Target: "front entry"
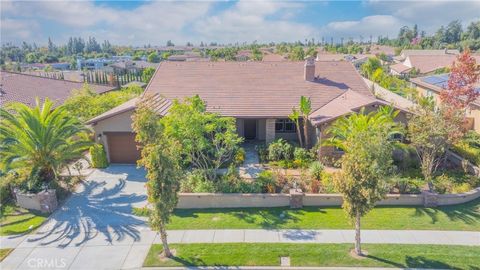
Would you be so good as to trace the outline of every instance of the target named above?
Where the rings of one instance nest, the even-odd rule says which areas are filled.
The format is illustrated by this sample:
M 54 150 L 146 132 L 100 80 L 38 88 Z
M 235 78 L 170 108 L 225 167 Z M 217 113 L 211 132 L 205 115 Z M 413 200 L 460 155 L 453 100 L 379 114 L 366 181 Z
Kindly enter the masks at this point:
M 246 140 L 255 140 L 257 136 L 257 120 L 253 119 L 245 119 L 244 122 L 244 136 Z

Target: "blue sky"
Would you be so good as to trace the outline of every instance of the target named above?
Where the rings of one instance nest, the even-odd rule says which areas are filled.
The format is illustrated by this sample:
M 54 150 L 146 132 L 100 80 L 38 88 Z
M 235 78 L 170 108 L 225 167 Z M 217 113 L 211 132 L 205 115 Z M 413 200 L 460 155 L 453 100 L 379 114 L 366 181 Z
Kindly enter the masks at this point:
M 464 26 L 472 21 L 480 19 L 480 1 L 388 1 L 376 0 L 354 1 L 257 1 L 250 0 L 230 1 L 78 1 L 57 0 L 53 1 L 23 1 L 1 0 L 1 43 L 27 41 L 45 44 L 49 36 L 56 42 L 65 42 L 70 36 L 95 37 L 100 41 L 107 39 L 116 44 L 127 45 L 164 45 L 168 39 L 177 44 L 184 44 L 188 41 L 195 43 L 203 42 L 237 43 L 257 41 L 262 42 L 294 41 L 314 38 L 318 40 L 348 38 L 359 39 L 362 35 L 366 40 L 371 35 L 375 39 L 378 35 L 387 36 L 395 36 L 401 26 L 418 24 L 420 29 L 431 33 L 441 25 L 445 25 L 452 20 L 461 19 Z

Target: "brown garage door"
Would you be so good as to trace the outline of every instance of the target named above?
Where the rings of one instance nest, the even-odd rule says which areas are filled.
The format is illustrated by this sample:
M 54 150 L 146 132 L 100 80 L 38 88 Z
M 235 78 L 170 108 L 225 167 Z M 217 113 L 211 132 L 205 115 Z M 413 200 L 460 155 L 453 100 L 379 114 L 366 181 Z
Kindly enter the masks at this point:
M 135 163 L 140 157 L 140 153 L 136 146 L 135 139 L 134 141 L 135 134 L 128 132 L 109 132 L 104 135 L 107 135 L 108 147 L 109 155 L 111 163 L 125 163 L 130 164 Z

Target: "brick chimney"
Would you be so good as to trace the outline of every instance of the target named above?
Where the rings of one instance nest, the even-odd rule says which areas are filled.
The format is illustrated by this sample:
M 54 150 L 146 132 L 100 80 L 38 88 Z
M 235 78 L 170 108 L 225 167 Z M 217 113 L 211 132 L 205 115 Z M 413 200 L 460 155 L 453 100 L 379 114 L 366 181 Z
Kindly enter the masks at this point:
M 314 81 L 315 79 L 315 58 L 311 56 L 309 56 L 305 58 L 304 73 L 304 79 L 307 81 Z

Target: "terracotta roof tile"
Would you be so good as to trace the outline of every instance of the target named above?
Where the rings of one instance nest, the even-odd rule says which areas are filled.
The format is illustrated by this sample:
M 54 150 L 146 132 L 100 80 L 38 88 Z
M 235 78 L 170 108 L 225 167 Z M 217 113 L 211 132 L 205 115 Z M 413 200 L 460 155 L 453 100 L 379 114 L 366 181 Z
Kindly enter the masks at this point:
M 301 95 L 311 98 L 313 112 L 350 89 L 364 95 L 373 97 L 363 80 L 350 62 L 316 62 L 316 73 L 317 79 L 313 82 L 305 81 L 303 76 L 304 70 L 304 62 L 166 62 L 162 62 L 157 70 L 144 95 L 158 94 L 167 100 L 180 99 L 198 94 L 207 104 L 207 110 L 227 116 L 240 117 L 286 117 L 291 113 L 292 107 L 297 106 Z
M 84 83 L 64 80 L 60 80 L 36 76 L 24 74 L 1 71 L 0 76 L 1 91 L 0 100 L 1 105 L 11 102 L 21 102 L 31 106 L 35 105 L 35 100 L 37 96 L 42 102 L 47 97 L 55 102 L 57 106 L 61 104 L 71 95 L 71 91 L 75 89 L 79 89 L 83 87 Z M 115 87 L 89 84 L 96 93 L 103 93 L 114 89 Z

